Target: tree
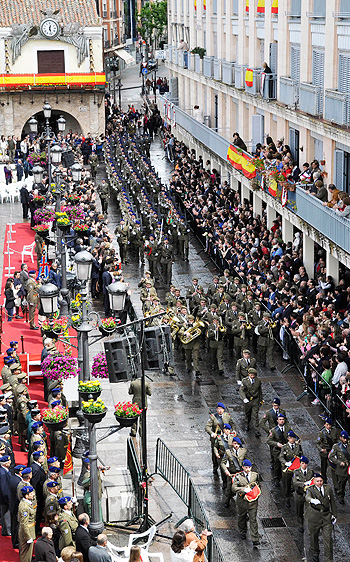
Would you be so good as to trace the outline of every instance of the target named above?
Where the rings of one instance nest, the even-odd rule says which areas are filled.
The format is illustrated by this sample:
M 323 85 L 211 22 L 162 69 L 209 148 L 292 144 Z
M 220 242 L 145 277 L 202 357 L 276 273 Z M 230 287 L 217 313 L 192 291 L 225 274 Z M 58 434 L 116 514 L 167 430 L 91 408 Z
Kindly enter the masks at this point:
M 138 31 L 145 42 L 153 48 L 157 47 L 167 28 L 167 0 L 161 0 L 158 2 L 146 2 L 138 14 Z

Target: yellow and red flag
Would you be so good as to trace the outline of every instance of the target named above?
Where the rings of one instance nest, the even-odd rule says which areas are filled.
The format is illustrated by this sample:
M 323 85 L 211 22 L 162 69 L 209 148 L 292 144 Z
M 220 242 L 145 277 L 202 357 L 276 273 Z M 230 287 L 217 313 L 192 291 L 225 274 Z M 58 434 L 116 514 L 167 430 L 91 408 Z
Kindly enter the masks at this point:
M 197 0 L 194 0 L 194 10 L 197 11 Z
M 276 14 L 278 14 L 278 0 L 272 0 L 272 2 L 271 13 Z
M 203 7 L 205 11 L 206 9 L 206 0 L 203 0 Z
M 71 441 L 69 441 L 68 447 L 66 453 L 63 470 L 63 476 L 73 470 L 72 454 L 71 449 Z
M 246 12 L 249 12 L 249 0 L 246 0 L 246 9 L 245 7 Z
M 259 13 L 265 13 L 265 0 L 258 0 L 257 11 Z
M 253 85 L 253 70 L 249 68 L 246 69 L 245 78 L 245 82 L 248 87 L 252 87 Z
M 249 179 L 253 179 L 256 175 L 256 168 L 252 162 L 252 158 L 249 154 L 244 153 L 238 149 L 234 145 L 230 145 L 228 149 L 227 155 L 227 159 L 232 165 L 236 169 L 242 172 L 244 176 Z
M 272 196 L 276 197 L 278 189 L 278 185 L 276 180 L 272 178 L 270 178 L 268 187 L 268 191 Z

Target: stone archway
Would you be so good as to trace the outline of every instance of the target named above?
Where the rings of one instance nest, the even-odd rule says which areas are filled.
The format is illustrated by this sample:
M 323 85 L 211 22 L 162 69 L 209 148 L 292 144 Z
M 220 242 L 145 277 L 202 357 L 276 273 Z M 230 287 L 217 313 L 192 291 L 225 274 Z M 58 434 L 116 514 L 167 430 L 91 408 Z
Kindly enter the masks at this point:
M 55 134 L 59 133 L 58 132 L 57 119 L 62 115 L 66 121 L 66 125 L 65 134 L 69 132 L 76 133 L 80 135 L 82 132 L 82 128 L 80 124 L 76 118 L 71 114 L 65 111 L 62 111 L 57 109 L 53 109 L 50 120 L 50 125 Z M 42 110 L 38 112 L 33 114 L 38 122 L 38 134 L 40 135 L 44 130 L 45 124 L 45 120 L 44 115 Z M 21 139 L 30 134 L 30 128 L 28 123 L 30 118 L 25 122 L 22 130 Z

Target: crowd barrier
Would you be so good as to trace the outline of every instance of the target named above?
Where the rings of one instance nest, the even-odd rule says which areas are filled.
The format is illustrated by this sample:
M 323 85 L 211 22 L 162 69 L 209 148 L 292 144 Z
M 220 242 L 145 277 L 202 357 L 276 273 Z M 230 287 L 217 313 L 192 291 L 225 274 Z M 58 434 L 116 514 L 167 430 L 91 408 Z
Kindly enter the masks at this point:
M 142 483 L 142 471 L 139 463 L 137 454 L 134 445 L 133 439 L 129 437 L 127 440 L 127 464 L 130 474 L 135 494 L 136 502 L 136 506 L 137 516 L 141 516 L 143 512 L 143 489 L 141 485 Z

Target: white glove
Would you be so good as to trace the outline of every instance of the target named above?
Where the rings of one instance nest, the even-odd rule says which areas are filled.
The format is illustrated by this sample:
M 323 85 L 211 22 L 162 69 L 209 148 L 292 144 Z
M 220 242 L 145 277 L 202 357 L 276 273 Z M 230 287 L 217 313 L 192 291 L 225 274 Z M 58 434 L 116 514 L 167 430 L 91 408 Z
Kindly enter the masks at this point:
M 246 397 L 243 401 L 244 403 L 248 403 L 249 401 Z
M 238 380 L 237 383 L 240 387 L 242 385 L 242 381 L 240 380 Z
M 211 433 L 211 437 L 214 438 L 218 437 L 217 436 L 217 434 L 213 433 Z
M 248 493 L 252 490 L 251 489 L 250 487 L 246 487 L 245 489 L 244 487 L 244 492 L 247 493 Z
M 286 467 L 290 467 L 292 464 L 292 462 L 286 462 L 285 465 Z
M 77 498 L 74 496 L 71 498 L 71 500 L 73 504 L 77 504 L 78 502 Z
M 313 505 L 317 505 L 321 504 L 320 500 L 313 498 L 311 498 L 310 503 L 315 504 Z
M 27 544 L 31 544 L 33 542 L 33 538 L 30 538 L 27 542 Z
M 335 525 L 337 520 L 335 516 L 332 515 L 331 518 L 332 524 Z

